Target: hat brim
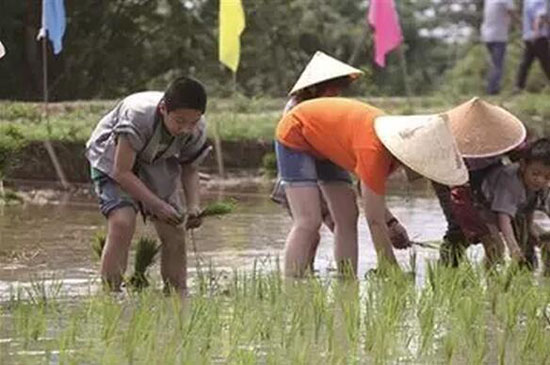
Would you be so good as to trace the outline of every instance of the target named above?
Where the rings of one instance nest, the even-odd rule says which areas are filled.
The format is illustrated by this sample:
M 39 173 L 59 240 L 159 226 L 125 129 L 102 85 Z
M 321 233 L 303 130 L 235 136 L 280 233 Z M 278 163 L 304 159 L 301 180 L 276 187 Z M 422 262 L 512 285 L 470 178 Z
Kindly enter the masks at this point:
M 378 137 L 391 154 L 402 163 L 419 174 L 429 179 L 445 185 L 451 186 L 464 185 L 468 180 L 468 172 L 450 129 L 447 120 L 437 113 L 432 115 L 390 116 L 380 116 L 375 119 L 375 131 Z

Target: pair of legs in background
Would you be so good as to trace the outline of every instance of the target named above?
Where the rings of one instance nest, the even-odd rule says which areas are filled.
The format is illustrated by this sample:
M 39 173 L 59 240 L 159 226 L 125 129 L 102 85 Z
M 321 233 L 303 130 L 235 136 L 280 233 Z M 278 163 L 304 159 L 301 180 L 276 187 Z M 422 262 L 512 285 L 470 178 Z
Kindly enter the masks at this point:
M 539 61 L 540 65 L 548 80 L 550 81 L 550 57 L 549 40 L 545 37 L 541 37 L 534 40 L 524 42 L 524 48 L 521 62 L 519 66 L 516 83 L 516 90 L 523 90 L 525 87 L 529 70 L 535 59 Z
M 282 180 L 293 222 L 292 227 L 285 242 L 284 269 L 286 276 L 297 277 L 303 276 L 311 266 L 315 253 L 315 249 L 320 237 L 319 230 L 323 221 L 322 206 L 322 197 L 326 200 L 328 208 L 334 224 L 334 256 L 340 272 L 352 275 L 356 274 L 358 256 L 357 233 L 357 226 L 358 212 L 355 193 L 352 187 L 351 178 L 348 173 L 328 160 L 320 160 L 307 153 L 295 150 L 276 142 L 276 150 L 278 169 Z
M 107 230 L 106 243 L 102 253 L 100 273 L 104 282 L 111 290 L 116 291 L 120 289 L 127 266 L 129 250 L 135 232 L 138 208 L 134 200 L 123 191 L 116 182 L 107 176 L 103 176 L 94 182 L 96 193 L 98 195 L 101 211 L 107 219 Z M 173 290 L 183 295 L 186 291 L 186 277 L 187 273 L 184 224 L 176 226 L 157 220 L 151 220 L 161 241 L 161 275 L 166 288 Z

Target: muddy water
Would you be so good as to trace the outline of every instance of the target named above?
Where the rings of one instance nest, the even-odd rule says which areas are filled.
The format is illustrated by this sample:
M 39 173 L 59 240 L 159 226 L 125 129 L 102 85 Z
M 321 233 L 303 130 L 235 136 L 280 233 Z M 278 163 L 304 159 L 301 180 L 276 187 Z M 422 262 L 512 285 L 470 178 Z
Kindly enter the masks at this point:
M 0 297 L 6 298 L 14 286 L 27 285 L 30 281 L 43 280 L 59 282 L 68 293 L 81 294 L 94 290 L 98 266 L 90 248 L 91 238 L 95 232 L 104 228 L 105 221 L 99 213 L 92 195 L 63 197 L 52 203 L 50 199 L 37 199 L 41 204 L 30 204 L 2 207 L 0 213 Z M 251 187 L 215 187 L 207 189 L 203 195 L 205 201 L 231 197 L 238 200 L 237 208 L 232 214 L 219 218 L 208 218 L 200 229 L 193 233 L 194 244 L 188 245 L 190 277 L 193 277 L 198 260 L 203 263 L 212 263 L 215 268 L 224 270 L 249 269 L 259 260 L 281 257 L 285 238 L 291 222 L 286 212 L 268 199 L 269 185 L 256 185 Z M 414 241 L 431 241 L 440 239 L 445 231 L 445 223 L 437 201 L 425 187 L 401 194 L 399 187 L 395 188 L 388 199 L 389 208 L 404 223 Z M 438 250 L 416 247 L 412 249 L 397 251 L 398 260 L 404 269 L 409 267 L 412 256 L 416 255 L 417 281 L 421 282 L 426 262 L 438 259 Z M 376 267 L 376 256 L 368 232 L 365 219 L 361 215 L 359 227 L 360 254 L 359 273 L 361 277 L 370 269 Z M 334 267 L 332 251 L 333 247 L 331 233 L 323 227 L 321 243 L 317 254 L 316 268 L 321 275 L 331 272 Z M 136 236 L 155 235 L 152 227 L 139 221 Z M 468 255 L 475 260 L 479 260 L 483 254 L 481 246 L 469 248 Z M 158 266 L 152 268 L 153 275 L 158 277 Z

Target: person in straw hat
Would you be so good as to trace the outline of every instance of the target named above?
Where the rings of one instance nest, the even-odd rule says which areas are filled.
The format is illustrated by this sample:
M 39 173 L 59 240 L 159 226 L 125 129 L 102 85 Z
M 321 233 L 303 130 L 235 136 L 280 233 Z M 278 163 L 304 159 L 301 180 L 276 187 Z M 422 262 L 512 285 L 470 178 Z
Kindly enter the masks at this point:
M 532 143 L 526 150 L 518 162 L 494 167 L 483 176 L 477 187 L 472 187 L 473 194 L 472 205 L 477 209 L 468 211 L 470 220 L 475 220 L 487 226 L 482 233 L 488 232 L 494 244 L 488 248 L 485 244 L 487 263 L 491 265 L 502 260 L 504 247 L 508 248 L 510 255 L 514 261 L 531 269 L 537 267 L 537 259 L 535 253 L 535 247 L 539 241 L 536 226 L 533 222 L 533 212 L 539 208 L 541 197 L 545 195 L 550 185 L 550 139 L 542 138 Z M 546 243 L 542 248 L 543 256 L 547 257 L 548 248 Z M 465 214 L 457 214 L 462 225 Z M 548 259 L 544 261 L 546 271 L 548 271 Z M 455 205 L 454 191 L 452 191 L 452 201 Z
M 312 58 L 289 93 L 290 97 L 284 108 L 284 115 L 297 105 L 303 101 L 321 97 L 330 97 L 340 95 L 351 83 L 364 74 L 362 71 L 351 66 L 318 50 Z M 358 214 L 353 191 L 351 187 L 351 179 L 348 173 L 344 171 L 339 171 L 340 179 L 336 182 L 329 184 L 334 185 L 331 190 L 342 190 L 341 194 L 347 202 L 347 208 L 350 214 Z M 271 199 L 275 202 L 282 205 L 290 213 L 288 202 L 285 194 L 283 181 L 278 177 L 271 195 Z M 334 220 L 331 216 L 322 193 L 320 193 L 322 218 L 324 223 L 330 231 L 334 232 Z M 313 270 L 313 264 L 316 252 L 320 239 L 319 232 L 312 239 L 310 257 L 310 269 Z
M 286 276 L 302 276 L 307 269 L 311 243 L 321 224 L 321 211 L 317 181 L 322 180 L 320 186 L 327 200 L 330 212 L 335 219 L 335 258 L 340 272 L 355 274 L 357 267 L 357 214 L 347 214 L 339 195 L 325 188 L 324 182 L 331 181 L 334 175 L 326 175 L 325 162 L 330 162 L 331 170 L 348 171 L 354 172 L 361 181 L 361 193 L 367 220 L 380 263 L 397 264 L 392 248 L 390 231 L 405 231 L 385 205 L 386 180 L 391 173 L 403 165 L 428 178 L 446 185 L 461 185 L 467 182 L 467 171 L 445 118 L 438 116 L 385 116 L 383 111 L 365 103 L 345 98 L 333 97 L 329 98 L 319 98 L 301 103 L 279 121 L 276 131 L 276 150 L 279 171 L 282 179 L 287 185 L 286 192 L 293 218 L 293 225 L 285 243 L 284 268 Z
M 452 266 L 457 266 L 462 258 L 465 248 L 471 243 L 481 242 L 485 247 L 487 264 L 491 265 L 498 255 L 497 246 L 498 246 L 485 223 L 477 217 L 472 201 L 472 195 L 477 192 L 485 175 L 492 170 L 502 165 L 502 157 L 522 144 L 526 137 L 526 130 L 522 122 L 506 110 L 475 97 L 443 114 L 448 121 L 459 148 L 466 161 L 469 173 L 469 184 L 452 188 L 433 182 L 433 186 L 442 208 L 448 224 L 447 230 L 441 248 L 440 255 L 443 263 Z

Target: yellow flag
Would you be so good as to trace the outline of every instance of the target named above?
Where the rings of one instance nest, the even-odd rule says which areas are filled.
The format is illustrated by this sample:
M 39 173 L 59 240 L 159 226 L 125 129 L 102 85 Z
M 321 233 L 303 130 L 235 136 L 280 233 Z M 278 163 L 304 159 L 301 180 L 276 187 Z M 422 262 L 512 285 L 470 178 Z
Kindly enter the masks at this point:
M 234 72 L 236 72 L 239 64 L 240 54 L 240 36 L 245 27 L 245 18 L 241 0 L 220 0 L 219 23 L 219 60 Z

